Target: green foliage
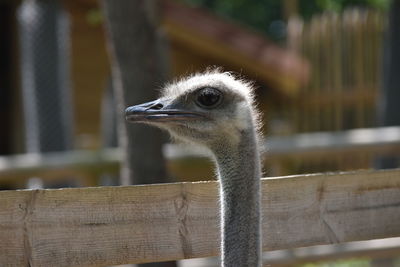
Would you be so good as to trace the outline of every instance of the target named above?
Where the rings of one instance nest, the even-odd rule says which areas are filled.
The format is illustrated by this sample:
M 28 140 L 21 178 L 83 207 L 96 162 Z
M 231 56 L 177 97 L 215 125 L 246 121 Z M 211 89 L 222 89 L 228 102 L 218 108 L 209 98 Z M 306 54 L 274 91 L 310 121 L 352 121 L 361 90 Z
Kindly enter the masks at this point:
M 221 16 L 246 25 L 264 32 L 268 32 L 268 28 L 273 21 L 281 19 L 282 9 L 282 2 L 279 0 L 254 0 L 250 1 L 244 0 L 184 0 L 182 1 L 195 6 L 205 7 L 211 10 L 215 13 Z
M 284 38 L 285 34 L 285 30 L 283 22 L 284 1 L 280 0 L 254 0 L 250 1 L 242 0 L 180 0 L 191 5 L 204 7 L 209 9 L 219 15 L 249 26 L 267 34 L 272 38 L 276 40 L 280 40 Z M 303 18 L 307 19 L 316 14 L 326 11 L 340 12 L 346 8 L 355 6 L 385 9 L 389 6 L 390 0 L 297 0 L 299 13 Z
M 324 11 L 340 12 L 347 8 L 354 7 L 359 7 L 381 9 L 387 9 L 390 3 L 390 0 L 316 0 L 312 1 L 306 0 L 299 0 L 299 13 L 303 18 L 308 19 L 313 15 L 319 13 L 326 12 Z
M 370 260 L 366 259 L 348 259 L 346 260 L 339 260 L 331 262 L 311 263 L 301 265 L 301 267 L 370 267 Z
M 103 24 L 103 15 L 100 9 L 101 8 L 91 8 L 86 14 L 86 20 L 89 25 L 96 26 L 101 24 L 102 22 Z

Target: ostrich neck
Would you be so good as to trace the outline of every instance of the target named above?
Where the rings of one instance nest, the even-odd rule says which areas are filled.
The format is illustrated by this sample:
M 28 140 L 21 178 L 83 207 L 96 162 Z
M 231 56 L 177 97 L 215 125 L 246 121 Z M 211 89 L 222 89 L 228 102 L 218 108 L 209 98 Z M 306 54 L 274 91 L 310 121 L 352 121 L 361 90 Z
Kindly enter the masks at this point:
M 220 182 L 221 227 L 222 231 L 222 267 L 256 267 L 261 266 L 261 235 L 260 194 L 260 178 L 261 174 L 259 154 L 255 134 L 252 130 L 248 132 L 242 132 L 239 144 L 233 145 L 219 144 L 214 151 L 216 160 Z

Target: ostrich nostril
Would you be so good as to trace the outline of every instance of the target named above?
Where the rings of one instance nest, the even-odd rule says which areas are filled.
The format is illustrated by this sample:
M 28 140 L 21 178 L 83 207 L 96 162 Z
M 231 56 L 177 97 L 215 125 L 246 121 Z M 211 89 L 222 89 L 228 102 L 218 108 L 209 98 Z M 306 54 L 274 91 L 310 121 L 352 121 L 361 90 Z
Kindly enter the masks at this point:
M 151 107 L 150 108 L 150 109 L 159 110 L 163 108 L 163 104 L 159 103 Z
M 157 100 L 156 101 L 152 101 L 152 102 L 145 103 L 139 106 L 143 106 L 141 107 L 144 108 L 145 111 L 160 110 L 164 107 L 163 103 Z

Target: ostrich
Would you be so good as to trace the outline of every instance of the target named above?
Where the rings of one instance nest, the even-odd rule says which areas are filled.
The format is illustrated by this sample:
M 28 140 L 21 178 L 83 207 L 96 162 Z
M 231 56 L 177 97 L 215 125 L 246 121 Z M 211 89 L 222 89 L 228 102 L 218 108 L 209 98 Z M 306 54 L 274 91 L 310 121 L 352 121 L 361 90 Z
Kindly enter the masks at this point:
M 145 123 L 165 129 L 174 137 L 185 142 L 200 144 L 211 150 L 217 169 L 218 177 L 220 184 L 221 234 L 221 249 L 222 267 L 254 267 L 261 266 L 261 248 L 260 179 L 261 175 L 260 158 L 258 146 L 258 133 L 259 127 L 258 114 L 255 107 L 251 83 L 235 78 L 232 74 L 216 70 L 194 75 L 170 84 L 166 85 L 160 98 L 154 101 L 134 106 L 128 107 L 125 112 L 127 121 Z

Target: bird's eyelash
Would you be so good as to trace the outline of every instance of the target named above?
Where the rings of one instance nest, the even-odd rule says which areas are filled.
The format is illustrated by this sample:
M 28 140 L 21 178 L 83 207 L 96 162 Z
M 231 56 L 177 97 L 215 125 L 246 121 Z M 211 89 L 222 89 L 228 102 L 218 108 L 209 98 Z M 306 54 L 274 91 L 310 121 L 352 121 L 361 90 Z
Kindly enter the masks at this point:
M 185 102 L 187 102 L 189 97 L 189 96 L 188 92 L 186 95 L 185 93 Z

